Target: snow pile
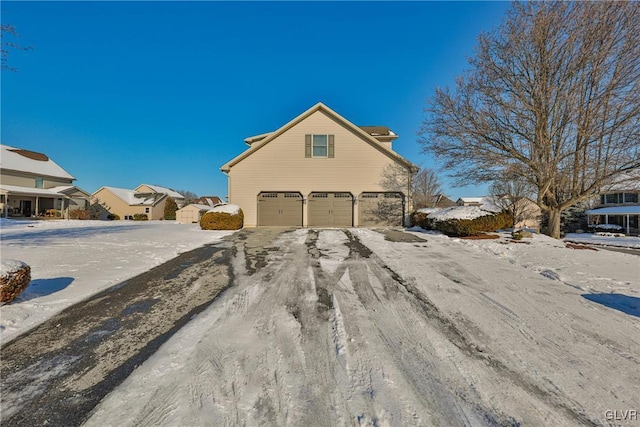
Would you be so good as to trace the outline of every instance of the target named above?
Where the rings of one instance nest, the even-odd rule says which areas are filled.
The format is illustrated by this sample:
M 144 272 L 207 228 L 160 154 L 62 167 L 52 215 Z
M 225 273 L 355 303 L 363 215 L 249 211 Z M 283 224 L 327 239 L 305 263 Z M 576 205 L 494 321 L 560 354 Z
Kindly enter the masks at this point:
M 590 225 L 590 228 L 606 230 L 622 230 L 623 228 L 622 226 L 615 224 L 597 224 L 593 225 Z
M 438 210 L 428 215 L 428 218 L 438 221 L 457 220 L 470 220 L 489 215 L 493 215 L 495 213 L 482 209 L 481 207 L 473 206 L 458 206 L 454 207 L 450 207 Z
M 241 208 L 237 205 L 231 204 L 220 204 L 208 210 L 207 212 L 211 212 L 226 213 L 231 215 L 235 215 L 239 213 Z
M 430 214 L 438 211 L 442 209 L 443 208 L 422 208 L 417 210 L 418 213 Z

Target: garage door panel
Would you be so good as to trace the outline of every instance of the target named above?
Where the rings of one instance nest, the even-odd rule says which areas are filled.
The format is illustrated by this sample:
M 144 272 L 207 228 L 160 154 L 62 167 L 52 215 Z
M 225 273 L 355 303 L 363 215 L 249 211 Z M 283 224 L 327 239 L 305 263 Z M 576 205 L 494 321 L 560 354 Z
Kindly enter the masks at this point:
M 359 226 L 403 226 L 404 199 L 401 193 L 378 193 L 372 192 L 370 193 L 363 193 L 358 197 L 359 215 Z
M 308 198 L 308 225 L 311 227 L 350 227 L 353 223 L 353 196 L 349 193 L 311 193 Z
M 302 226 L 302 195 L 299 193 L 285 192 L 263 192 L 258 195 L 258 226 Z
M 338 227 L 348 226 L 347 227 L 352 226 L 353 210 L 353 199 L 350 193 L 334 193 L 332 210 L 333 222 L 333 226 Z

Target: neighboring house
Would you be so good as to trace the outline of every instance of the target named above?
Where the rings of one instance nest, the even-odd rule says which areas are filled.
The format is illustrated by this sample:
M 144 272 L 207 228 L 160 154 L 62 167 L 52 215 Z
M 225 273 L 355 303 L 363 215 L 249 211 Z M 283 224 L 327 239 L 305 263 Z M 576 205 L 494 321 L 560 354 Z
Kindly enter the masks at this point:
M 179 208 L 183 206 L 185 197 L 181 194 L 172 189 L 154 185 L 145 184 L 141 184 L 133 190 L 136 192 L 141 193 L 152 193 L 165 194 L 170 197 L 174 199 Z
M 456 205 L 461 206 L 476 206 L 480 207 L 483 203 L 484 199 L 484 197 L 461 197 L 456 201 Z
M 438 195 L 431 196 L 430 202 L 430 206 L 428 207 L 439 208 L 444 208 L 456 206 L 457 204 L 443 194 L 436 194 Z
M 411 178 L 418 168 L 392 150 L 392 142 L 398 136 L 384 126 L 358 127 L 323 104 L 318 103 L 275 131 L 244 139 L 250 148 L 220 168 L 228 177 L 228 201 L 243 209 L 245 226 L 348 227 L 352 226 L 401 225 L 407 220 L 411 197 Z M 407 174 L 407 189 L 403 191 L 388 191 L 380 185 L 385 168 L 398 164 Z
M 119 219 L 124 220 L 131 220 L 137 214 L 146 214 L 149 220 L 158 220 L 163 218 L 167 195 L 163 193 L 149 192 L 138 192 L 134 190 L 103 186 L 92 194 L 92 199 L 103 207 L 104 217 L 108 213 L 118 215 Z
M 45 154 L 4 145 L 0 145 L 0 209 L 3 217 L 30 217 L 34 216 L 68 218 L 70 211 L 77 209 L 87 209 L 90 202 L 90 195 L 81 189 L 73 185 L 75 178 L 58 165 Z
M 217 196 L 203 196 L 194 201 L 194 204 L 208 205 L 212 207 L 222 203 L 224 203 L 224 201 Z
M 617 182 L 605 188 L 600 195 L 600 203 L 597 208 L 585 211 L 590 225 L 612 225 L 619 226 L 628 235 L 639 235 L 640 209 L 640 171 L 629 173 L 618 178 Z

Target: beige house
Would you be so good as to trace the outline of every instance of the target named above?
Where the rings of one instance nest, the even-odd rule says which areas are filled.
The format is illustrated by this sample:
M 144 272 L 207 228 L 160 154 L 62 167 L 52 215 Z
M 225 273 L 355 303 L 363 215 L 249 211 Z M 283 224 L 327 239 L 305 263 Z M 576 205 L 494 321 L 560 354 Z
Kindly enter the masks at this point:
M 0 211 L 3 217 L 38 217 L 69 218 L 69 213 L 76 209 L 86 209 L 89 205 L 90 195 L 81 189 L 73 185 L 75 178 L 58 165 L 45 154 L 4 145 L 0 145 Z
M 118 216 L 122 220 L 132 220 L 136 214 L 146 214 L 149 220 L 158 220 L 163 218 L 167 195 L 163 193 L 147 192 L 138 192 L 134 190 L 103 186 L 91 195 L 92 200 L 100 204 L 103 208 L 103 213 L 100 218 L 106 218 L 107 214 L 113 214 Z
M 182 207 L 185 199 L 183 195 L 179 193 L 172 189 L 155 185 L 145 184 L 141 184 L 133 190 L 138 193 L 150 193 L 165 194 L 170 197 L 174 199 L 178 207 Z
M 220 168 L 228 177 L 228 201 L 243 208 L 245 226 L 348 227 L 352 226 L 401 225 L 406 222 L 411 203 L 411 178 L 418 168 L 391 149 L 397 135 L 384 126 L 358 127 L 322 103 L 318 103 L 275 131 L 258 135 L 245 139 L 248 149 Z M 381 185 L 385 169 L 399 166 L 406 175 L 406 189 L 391 191 Z

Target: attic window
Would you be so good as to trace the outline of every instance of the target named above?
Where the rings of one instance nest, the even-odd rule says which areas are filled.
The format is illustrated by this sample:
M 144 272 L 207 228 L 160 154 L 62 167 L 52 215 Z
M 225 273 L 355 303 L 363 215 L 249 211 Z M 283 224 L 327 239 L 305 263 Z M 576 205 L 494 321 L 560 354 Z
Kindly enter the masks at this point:
M 7 151 L 9 151 L 13 152 L 33 160 L 40 161 L 49 161 L 49 158 L 44 154 L 27 150 L 19 149 L 11 149 Z
M 334 143 L 335 139 L 334 135 L 320 134 L 305 135 L 305 158 L 334 158 L 335 145 Z
M 327 135 L 313 135 L 313 143 L 312 148 L 313 146 L 312 152 L 313 157 L 327 157 L 328 140 Z

